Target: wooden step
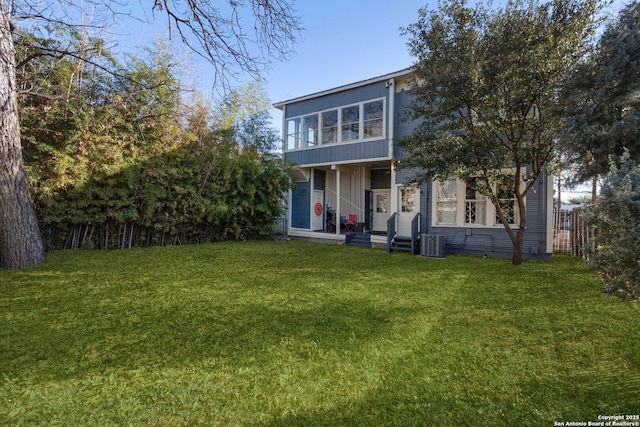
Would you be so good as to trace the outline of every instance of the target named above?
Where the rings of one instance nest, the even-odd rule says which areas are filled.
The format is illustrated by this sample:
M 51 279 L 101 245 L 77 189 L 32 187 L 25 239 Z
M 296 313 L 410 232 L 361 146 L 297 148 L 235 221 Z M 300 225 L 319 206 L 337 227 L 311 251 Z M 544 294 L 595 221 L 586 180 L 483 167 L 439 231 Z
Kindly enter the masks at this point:
M 345 238 L 345 244 L 353 246 L 371 247 L 371 235 L 364 233 L 350 233 Z
M 391 243 L 391 247 L 392 251 L 412 252 L 412 238 L 409 236 L 396 236 Z M 419 239 L 416 239 L 416 242 L 413 248 L 414 251 L 419 251 Z

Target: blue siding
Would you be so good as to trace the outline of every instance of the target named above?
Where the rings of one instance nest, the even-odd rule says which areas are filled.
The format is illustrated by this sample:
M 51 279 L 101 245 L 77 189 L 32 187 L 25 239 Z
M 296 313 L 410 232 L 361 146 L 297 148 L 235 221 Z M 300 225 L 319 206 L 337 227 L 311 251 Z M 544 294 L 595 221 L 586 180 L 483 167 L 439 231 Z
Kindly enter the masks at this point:
M 287 162 L 302 166 L 312 164 L 316 164 L 355 161 L 366 159 L 389 158 L 389 147 L 388 142 L 385 138 L 384 140 L 370 141 L 358 143 L 352 143 L 338 144 L 316 148 L 303 150 L 285 152 L 285 159 Z
M 416 177 L 419 171 L 422 171 L 422 169 L 400 169 L 396 171 L 396 184 L 402 184 L 410 182 L 410 181 Z
M 310 182 L 299 182 L 293 190 L 292 199 L 292 207 L 291 211 L 292 215 L 291 223 L 292 227 L 296 228 L 309 229 L 310 227 L 310 207 L 311 199 Z
M 395 120 L 395 137 L 396 141 L 412 134 L 418 123 L 417 121 L 408 122 L 404 120 L 405 115 L 411 100 L 411 91 L 403 91 L 396 94 Z M 393 155 L 395 159 L 400 159 L 402 155 L 402 149 L 396 144 L 394 144 Z
M 479 228 L 471 227 L 431 227 L 432 221 L 432 186 L 430 182 L 422 186 L 421 210 L 422 214 L 422 230 L 428 234 L 445 235 L 446 254 L 457 254 L 474 255 L 505 258 L 511 258 L 513 254 L 513 245 L 504 227 Z M 551 254 L 546 253 L 546 242 L 547 236 L 546 229 L 547 215 L 546 217 L 547 201 L 546 187 L 547 177 L 541 176 L 533 191 L 527 195 L 527 229 L 525 233 L 525 240 L 523 250 L 523 259 L 528 260 L 550 260 Z
M 385 98 L 385 126 L 393 125 L 394 144 L 390 153 L 389 139 L 383 139 L 363 142 L 335 144 L 284 152 L 285 161 L 301 166 L 342 163 L 357 163 L 371 159 L 400 159 L 403 153 L 396 141 L 412 134 L 418 122 L 406 122 L 404 118 L 411 101 L 411 91 L 395 92 L 394 107 L 395 117 L 389 117 L 390 108 L 389 91 L 385 86 L 385 81 L 377 81 L 357 87 L 350 87 L 334 93 L 311 95 L 311 99 L 301 99 L 285 106 L 285 118 L 298 117 L 374 99 Z M 432 219 L 432 185 L 429 181 L 421 186 L 421 229 L 423 233 L 444 235 L 447 254 L 483 255 L 494 257 L 511 258 L 513 250 L 511 240 L 503 227 L 431 227 Z M 527 197 L 527 227 L 523 255 L 524 259 L 549 260 L 552 254 L 546 253 L 547 239 L 546 225 L 547 219 L 547 177 L 542 176 Z M 311 213 L 310 209 L 312 193 L 311 182 L 297 183 L 292 195 L 291 224 L 294 228 L 309 229 L 311 225 Z M 372 170 L 370 188 L 390 188 L 392 184 L 388 171 Z M 396 174 L 395 184 L 407 183 L 416 174 L 416 170 L 398 170 Z M 323 171 L 315 170 L 313 180 L 315 190 L 325 190 L 326 177 Z M 384 134 L 389 138 L 392 134 L 387 127 Z
M 313 148 L 290 151 L 285 151 L 285 159 L 289 162 L 300 166 L 354 161 L 370 159 L 391 158 L 388 139 L 384 139 L 353 143 L 342 143 Z M 295 103 L 286 105 L 285 114 L 286 118 L 297 117 L 373 99 L 385 98 L 386 102 L 385 113 L 385 125 L 389 127 L 389 91 L 385 86 L 385 82 L 378 82 L 361 87 Z M 388 128 L 384 135 L 389 135 Z
M 385 86 L 384 81 L 345 91 L 331 94 L 308 100 L 286 105 L 285 116 L 287 118 L 300 116 L 351 104 L 378 98 L 388 98 L 388 90 Z

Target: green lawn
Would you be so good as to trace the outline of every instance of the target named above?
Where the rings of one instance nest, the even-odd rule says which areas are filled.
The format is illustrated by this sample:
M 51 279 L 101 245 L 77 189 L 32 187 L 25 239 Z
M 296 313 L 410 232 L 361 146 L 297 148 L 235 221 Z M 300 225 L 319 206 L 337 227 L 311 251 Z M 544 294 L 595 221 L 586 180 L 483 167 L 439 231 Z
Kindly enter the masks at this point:
M 79 251 L 50 253 L 46 264 L 28 271 L 0 271 L 0 425 L 81 425 L 362 426 L 553 426 L 555 421 L 597 421 L 599 415 L 640 415 L 640 310 L 637 303 L 626 303 L 601 295 L 599 282 L 579 261 L 562 255 L 549 263 L 527 263 L 515 268 L 506 260 L 448 256 L 444 261 L 360 248 L 300 243 L 253 242 L 114 251 Z

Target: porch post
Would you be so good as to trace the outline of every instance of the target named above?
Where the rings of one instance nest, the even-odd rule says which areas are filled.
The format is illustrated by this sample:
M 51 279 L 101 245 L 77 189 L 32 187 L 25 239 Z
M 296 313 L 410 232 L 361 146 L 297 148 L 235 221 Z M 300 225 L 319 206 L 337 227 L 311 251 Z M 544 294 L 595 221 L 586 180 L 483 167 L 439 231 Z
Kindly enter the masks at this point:
M 390 194 L 389 207 L 388 207 L 390 215 L 398 211 L 399 203 L 399 187 L 396 182 L 397 177 L 396 176 L 396 168 L 394 163 L 392 160 L 391 167 L 391 177 Z M 397 216 L 396 218 L 396 226 L 397 224 Z
M 340 214 L 341 210 L 341 172 L 340 168 L 336 168 L 336 193 L 337 197 L 336 204 L 335 231 L 337 235 L 340 235 L 341 223 L 341 218 Z

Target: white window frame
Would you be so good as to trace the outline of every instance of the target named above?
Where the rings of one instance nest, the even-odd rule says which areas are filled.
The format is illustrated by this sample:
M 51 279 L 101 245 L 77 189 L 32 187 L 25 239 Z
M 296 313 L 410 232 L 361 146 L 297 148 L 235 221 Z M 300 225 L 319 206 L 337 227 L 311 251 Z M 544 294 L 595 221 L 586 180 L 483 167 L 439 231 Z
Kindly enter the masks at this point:
M 460 210 L 459 203 L 460 195 L 459 180 L 455 180 L 455 197 L 440 197 L 440 189 L 441 185 L 440 181 L 433 182 L 433 201 L 432 212 L 433 212 L 432 219 L 433 226 L 444 226 L 453 227 L 457 226 L 457 218 Z M 448 206 L 455 204 L 456 208 L 455 223 L 446 222 L 439 223 L 438 219 L 440 208 L 439 203 L 445 204 Z M 448 179 L 448 183 L 454 181 L 454 179 Z
M 417 212 L 416 200 L 417 188 L 412 186 L 402 186 L 399 190 L 399 204 L 398 211 L 402 213 L 408 213 Z
M 319 118 L 317 115 L 311 114 L 313 115 L 306 115 L 301 118 L 302 143 L 304 147 L 313 147 L 320 144 L 320 140 L 321 132 Z M 309 126 L 308 125 L 307 119 L 312 119 L 315 118 L 315 129 Z
M 338 144 L 344 144 L 385 139 L 387 132 L 387 105 L 386 98 L 382 97 L 342 105 L 332 108 L 319 111 L 317 113 L 305 114 L 293 117 L 286 118 L 285 123 L 285 151 L 292 151 L 302 149 L 311 149 Z M 365 124 L 380 119 L 374 119 L 364 120 L 365 112 L 363 105 L 382 101 L 382 132 L 380 136 L 364 137 L 365 129 Z M 357 106 L 359 110 L 359 115 L 357 124 L 358 130 L 358 138 L 348 139 L 343 141 L 343 127 L 342 112 L 344 108 L 354 107 Z M 325 126 L 322 120 L 323 113 L 335 111 L 337 115 L 337 124 L 331 128 L 335 128 L 336 134 L 336 142 L 323 143 L 323 131 L 330 128 Z M 311 116 L 317 116 L 318 130 L 317 141 L 315 145 L 308 144 L 304 129 L 305 119 Z M 297 123 L 296 132 L 289 133 L 290 122 Z M 355 121 L 352 125 L 356 125 Z M 344 123 L 345 126 L 349 124 Z
M 485 213 L 485 219 L 484 223 L 466 223 L 467 211 L 467 202 L 480 201 L 479 199 L 470 200 L 466 198 L 466 184 L 458 178 L 456 178 L 456 199 L 455 197 L 456 208 L 455 223 L 438 223 L 438 201 L 451 202 L 454 200 L 441 200 L 438 196 L 440 181 L 432 181 L 432 208 L 431 223 L 432 227 L 482 228 L 504 228 L 503 224 L 498 221 L 496 208 L 488 197 L 484 199 L 486 204 Z M 514 196 L 509 200 L 514 202 L 515 216 L 515 222 L 508 224 L 515 228 L 519 225 L 520 213 Z M 505 170 L 501 173 L 513 175 L 515 171 L 511 170 Z M 524 188 L 525 182 L 520 185 Z
M 465 184 L 465 188 L 464 213 L 464 217 L 465 225 L 469 225 L 473 226 L 480 225 L 486 225 L 487 219 L 488 206 L 491 202 L 488 197 L 483 195 L 476 191 L 473 198 L 468 198 L 467 186 Z M 483 209 L 484 216 L 483 221 L 478 221 L 479 212 L 479 208 Z M 469 223 L 470 211 L 472 208 L 474 212 L 475 221 Z
M 285 124 L 285 133 L 286 133 L 284 146 L 289 150 L 297 149 L 301 147 L 302 129 L 302 117 L 295 117 L 297 118 L 288 119 Z M 293 126 L 293 130 L 289 129 Z

